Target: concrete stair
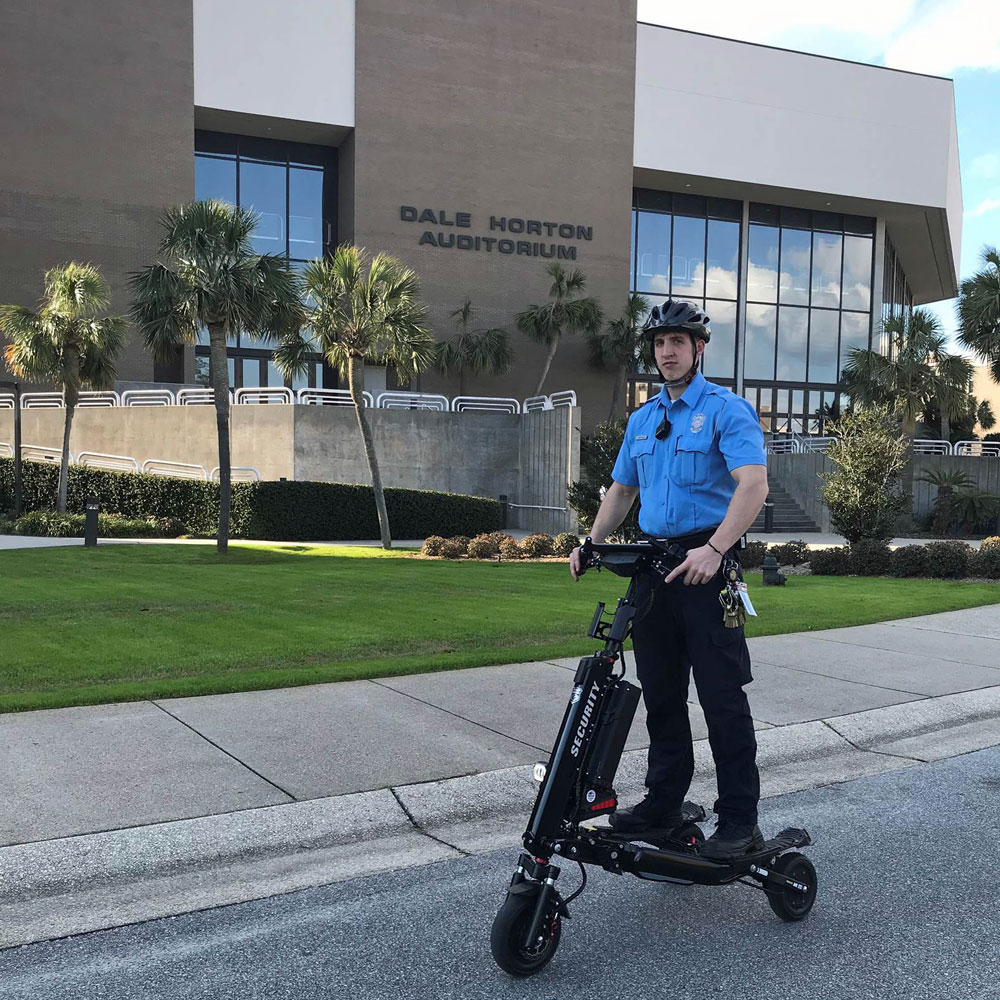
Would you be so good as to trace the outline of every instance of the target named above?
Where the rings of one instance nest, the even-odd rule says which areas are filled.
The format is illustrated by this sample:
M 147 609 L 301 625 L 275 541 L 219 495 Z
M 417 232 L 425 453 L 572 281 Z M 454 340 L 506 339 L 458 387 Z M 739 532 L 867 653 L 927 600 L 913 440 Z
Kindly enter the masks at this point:
M 769 481 L 769 490 L 768 503 L 774 503 L 773 531 L 785 533 L 792 532 L 819 532 L 819 528 L 807 515 L 792 496 L 777 482 L 772 477 Z M 762 510 L 750 530 L 755 533 L 764 531 L 764 510 Z

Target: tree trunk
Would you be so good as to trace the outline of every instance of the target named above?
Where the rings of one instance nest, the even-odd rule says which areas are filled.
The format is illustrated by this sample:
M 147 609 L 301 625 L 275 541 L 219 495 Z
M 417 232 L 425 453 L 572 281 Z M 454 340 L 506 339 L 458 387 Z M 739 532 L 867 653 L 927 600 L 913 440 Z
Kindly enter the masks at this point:
M 946 409 L 942 407 L 941 412 L 941 418 L 940 422 L 941 426 L 941 439 L 950 442 L 951 432 L 950 421 L 950 417 Z
M 70 451 L 70 441 L 72 424 L 78 399 L 78 389 L 66 387 L 64 391 L 65 415 L 64 430 L 57 495 L 57 511 L 65 514 L 67 506 L 68 482 L 68 470 Z
M 217 554 L 226 555 L 228 551 L 231 499 L 230 411 L 230 403 L 228 379 L 227 332 L 224 324 L 208 324 L 210 344 L 210 383 L 213 389 L 217 423 L 219 478 L 219 518 L 217 536 Z
M 371 477 L 380 530 L 382 547 L 386 549 L 391 549 L 391 538 L 389 521 L 381 478 L 371 432 L 365 413 L 365 407 L 363 397 L 363 360 L 352 356 L 348 370 L 348 383 L 362 438 L 365 454 Z
M 538 396 L 542 395 L 542 388 L 548 373 L 558 345 L 559 335 L 554 335 L 547 354 L 539 380 L 533 395 Z
M 905 455 L 906 463 L 902 471 L 901 484 L 904 497 L 907 498 L 910 510 L 912 510 L 914 474 L 913 464 L 914 460 L 914 445 L 916 426 L 916 419 L 904 418 L 902 424 L 902 431 L 906 438 L 906 450 Z
M 622 365 L 615 374 L 615 378 L 613 388 L 613 393 L 609 409 L 608 422 L 612 421 L 616 418 L 624 391 L 624 385 L 627 379 L 627 367 Z

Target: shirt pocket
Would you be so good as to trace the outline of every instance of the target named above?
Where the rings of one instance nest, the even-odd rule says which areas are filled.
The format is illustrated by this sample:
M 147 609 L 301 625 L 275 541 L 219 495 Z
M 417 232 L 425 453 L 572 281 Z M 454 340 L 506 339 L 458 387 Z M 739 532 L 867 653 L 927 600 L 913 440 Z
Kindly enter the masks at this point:
M 682 486 L 692 486 L 702 484 L 707 481 L 710 469 L 710 457 L 709 453 L 712 443 L 711 435 L 683 435 L 677 440 L 675 453 L 671 465 L 671 477 L 676 484 Z
M 636 466 L 641 488 L 647 488 L 651 482 L 654 443 L 653 439 L 638 441 L 633 441 L 631 446 L 630 455 Z

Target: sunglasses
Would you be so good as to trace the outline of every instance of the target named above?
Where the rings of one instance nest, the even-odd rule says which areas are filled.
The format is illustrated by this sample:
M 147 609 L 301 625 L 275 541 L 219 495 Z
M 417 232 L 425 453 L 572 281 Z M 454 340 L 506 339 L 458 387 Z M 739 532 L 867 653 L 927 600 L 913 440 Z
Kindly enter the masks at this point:
M 659 440 L 665 439 L 669 434 L 672 426 L 667 416 L 665 416 L 655 432 L 655 438 Z

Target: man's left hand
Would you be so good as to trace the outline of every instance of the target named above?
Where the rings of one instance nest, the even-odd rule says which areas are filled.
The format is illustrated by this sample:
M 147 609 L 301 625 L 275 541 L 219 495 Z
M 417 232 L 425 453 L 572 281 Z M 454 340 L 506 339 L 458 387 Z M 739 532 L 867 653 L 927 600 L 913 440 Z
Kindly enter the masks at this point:
M 706 545 L 689 550 L 686 558 L 683 562 L 669 573 L 665 579 L 666 584 L 684 573 L 684 585 L 708 583 L 714 578 L 721 564 L 722 556 L 709 545 Z

